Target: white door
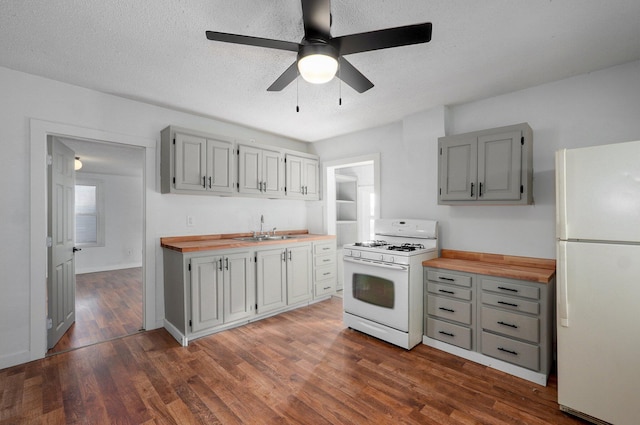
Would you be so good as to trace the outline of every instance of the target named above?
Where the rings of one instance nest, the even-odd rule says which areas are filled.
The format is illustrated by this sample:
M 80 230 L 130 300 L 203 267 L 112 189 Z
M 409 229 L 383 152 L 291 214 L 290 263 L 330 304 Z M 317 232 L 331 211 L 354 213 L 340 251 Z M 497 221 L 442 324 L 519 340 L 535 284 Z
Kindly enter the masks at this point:
M 48 151 L 52 162 L 48 167 L 48 202 L 49 208 L 48 227 L 51 240 L 51 246 L 48 250 L 48 277 L 47 281 L 48 301 L 48 316 L 51 326 L 48 330 L 48 348 L 52 348 L 60 339 L 75 321 L 75 286 L 76 288 L 74 255 L 75 213 L 75 175 L 74 164 L 75 156 L 73 151 L 57 140 L 49 137 L 48 144 Z
M 243 193 L 262 193 L 263 184 L 262 177 L 262 150 L 255 148 L 241 145 L 239 148 L 239 191 Z
M 206 180 L 206 157 L 207 141 L 203 138 L 189 135 L 185 135 L 177 133 L 175 137 L 175 185 L 176 189 L 183 189 L 203 191 L 207 189 Z
M 235 182 L 232 178 L 232 174 L 234 169 L 232 160 L 234 159 L 233 150 L 233 144 L 229 142 L 216 140 L 207 140 L 207 185 L 210 190 L 221 192 L 231 192 L 235 190 Z
M 272 250 L 258 251 L 256 256 L 257 260 L 257 272 L 256 276 L 257 290 L 257 313 L 263 313 L 283 307 L 287 305 L 286 280 L 286 249 L 270 249 Z
M 520 130 L 511 132 L 478 137 L 478 179 L 477 198 L 484 200 L 519 200 L 521 194 L 520 190 L 521 182 L 521 153 L 522 147 Z
M 272 195 L 280 193 L 284 186 L 283 177 L 284 171 L 282 161 L 282 156 L 279 152 L 267 150 L 263 150 L 262 155 L 262 169 L 263 191 L 264 192 Z
M 223 323 L 223 308 L 222 257 L 209 257 L 193 258 L 191 261 L 191 332 L 197 332 L 201 330 L 219 325 Z
M 637 399 L 640 392 L 640 308 L 640 246 L 634 245 L 567 242 L 560 241 L 558 245 L 557 310 L 558 403 L 608 422 L 618 424 L 636 424 L 640 415 L 640 404 Z
M 287 249 L 287 302 L 289 305 L 310 299 L 312 294 L 311 287 L 311 249 L 308 244 L 303 246 L 297 246 Z
M 640 141 L 593 147 L 558 151 L 556 157 L 557 237 L 561 239 L 579 239 L 607 241 L 623 241 L 640 242 Z

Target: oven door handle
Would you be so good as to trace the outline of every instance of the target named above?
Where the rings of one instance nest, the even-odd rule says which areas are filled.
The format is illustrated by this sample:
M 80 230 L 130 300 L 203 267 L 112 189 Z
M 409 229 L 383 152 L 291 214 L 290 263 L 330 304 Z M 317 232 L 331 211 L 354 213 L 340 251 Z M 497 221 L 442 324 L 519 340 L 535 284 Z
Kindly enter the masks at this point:
M 350 262 L 360 264 L 366 263 L 367 264 L 371 264 L 377 267 L 385 268 L 389 269 L 405 271 L 409 269 L 406 266 L 389 264 L 377 262 L 372 260 L 358 259 L 347 257 L 343 257 L 343 261 Z

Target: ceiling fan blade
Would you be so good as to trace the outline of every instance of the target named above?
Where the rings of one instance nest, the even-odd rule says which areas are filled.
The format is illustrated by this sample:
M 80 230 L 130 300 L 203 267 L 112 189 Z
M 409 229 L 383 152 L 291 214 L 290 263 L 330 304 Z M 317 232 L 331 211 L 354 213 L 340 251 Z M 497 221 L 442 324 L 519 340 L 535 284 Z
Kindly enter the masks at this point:
M 305 39 L 316 39 L 329 40 L 330 36 L 330 27 L 331 23 L 330 12 L 330 0 L 301 0 L 305 35 Z
M 281 91 L 293 81 L 297 78 L 298 74 L 297 61 L 296 61 L 283 72 L 276 80 L 266 91 Z
M 342 55 L 389 48 L 428 42 L 431 40 L 432 28 L 432 23 L 423 23 L 412 25 L 386 29 L 332 38 L 331 43 Z
M 368 90 L 375 85 L 369 80 L 361 73 L 350 63 L 345 59 L 346 58 L 341 57 L 339 59 L 339 64 L 340 66 L 338 75 L 340 79 L 357 91 L 357 92 L 362 93 Z
M 284 50 L 298 52 L 299 48 L 299 44 L 297 43 L 285 41 L 268 39 L 264 38 L 233 34 L 211 31 L 206 31 L 206 36 L 208 40 L 247 45 Z

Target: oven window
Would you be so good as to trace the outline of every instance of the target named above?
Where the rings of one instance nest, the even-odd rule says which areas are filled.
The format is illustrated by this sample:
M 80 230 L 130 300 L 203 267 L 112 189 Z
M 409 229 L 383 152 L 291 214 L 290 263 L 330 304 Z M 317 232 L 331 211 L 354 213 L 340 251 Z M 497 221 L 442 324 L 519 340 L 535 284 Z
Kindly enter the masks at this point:
M 393 281 L 376 276 L 355 273 L 357 274 L 353 274 L 353 298 L 367 303 L 382 307 L 393 309 L 395 300 L 395 294 Z

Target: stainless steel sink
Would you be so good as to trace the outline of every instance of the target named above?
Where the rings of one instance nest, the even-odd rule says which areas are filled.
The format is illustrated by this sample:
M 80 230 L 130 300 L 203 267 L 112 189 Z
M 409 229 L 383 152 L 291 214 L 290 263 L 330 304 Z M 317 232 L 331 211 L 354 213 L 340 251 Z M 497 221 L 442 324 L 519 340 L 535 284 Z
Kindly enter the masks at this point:
M 257 242 L 275 240 L 284 240 L 289 239 L 292 237 L 288 235 L 261 235 L 259 236 L 244 237 L 238 238 L 233 238 L 236 240 L 244 241 Z

